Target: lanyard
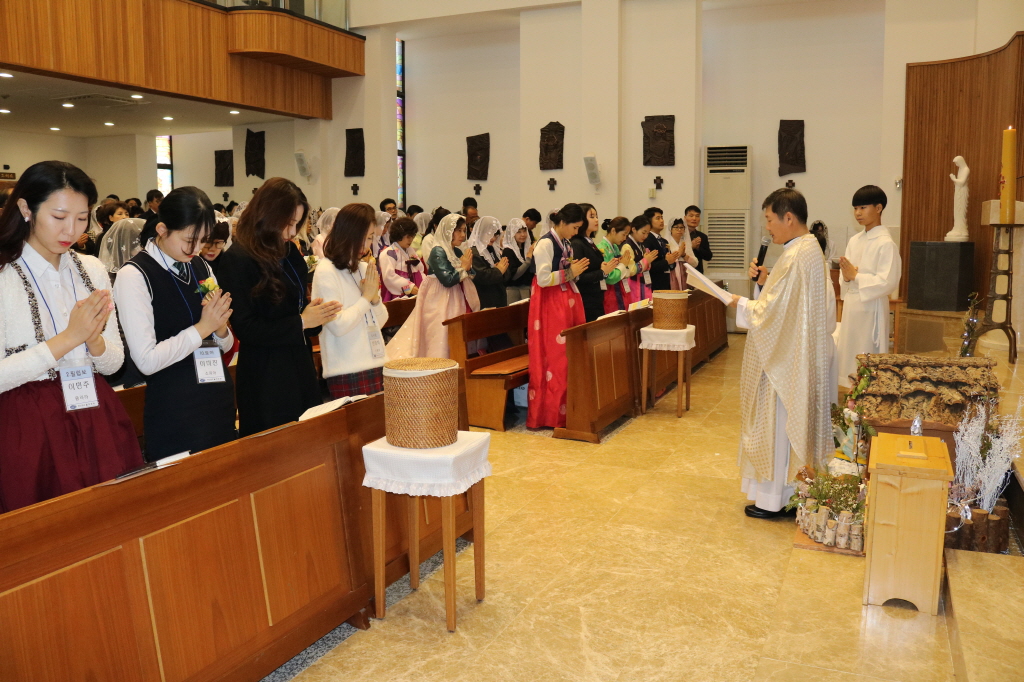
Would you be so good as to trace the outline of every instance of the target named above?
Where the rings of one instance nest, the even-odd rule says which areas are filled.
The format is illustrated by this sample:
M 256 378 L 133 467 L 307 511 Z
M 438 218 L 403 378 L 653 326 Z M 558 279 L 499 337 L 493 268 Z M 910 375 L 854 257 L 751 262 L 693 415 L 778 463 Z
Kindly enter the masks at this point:
M 59 333 L 57 329 L 54 316 L 41 287 L 38 284 L 33 271 L 24 258 L 22 258 L 22 263 L 29 272 L 38 293 L 44 304 L 51 319 L 53 330 L 55 336 Z M 77 302 L 77 288 L 74 282 L 74 276 L 72 273 L 72 281 L 74 296 Z M 58 278 L 60 274 L 58 270 Z
M 186 299 L 182 290 L 178 279 L 171 270 L 170 265 L 168 264 L 164 255 L 158 244 L 155 244 L 156 247 L 167 272 L 172 278 L 189 314 L 193 324 L 195 324 L 195 320 L 193 312 Z M 190 261 L 188 265 L 192 275 L 192 278 L 198 282 L 198 279 Z
M 295 275 L 295 279 L 285 271 L 285 273 L 289 280 L 296 284 L 298 291 L 298 308 L 301 312 L 303 308 L 303 303 L 304 297 L 302 281 L 294 267 L 290 262 L 286 256 L 283 260 L 289 267 Z

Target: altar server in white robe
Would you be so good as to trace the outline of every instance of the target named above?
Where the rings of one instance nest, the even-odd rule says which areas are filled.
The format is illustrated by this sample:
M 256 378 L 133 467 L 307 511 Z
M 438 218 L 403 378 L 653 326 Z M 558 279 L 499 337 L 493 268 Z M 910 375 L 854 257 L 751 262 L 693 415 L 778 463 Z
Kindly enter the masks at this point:
M 752 262 L 749 276 L 759 278 L 756 301 L 735 295 L 731 304 L 737 307 L 737 324 L 748 329 L 741 375 L 741 427 L 739 455 L 743 491 L 753 503 L 745 508 L 746 516 L 770 519 L 787 513 L 782 510 L 792 496 L 795 477 L 801 467 L 821 468 L 833 447 L 830 407 L 836 393 L 833 337 L 836 321 L 834 292 L 820 245 L 806 227 L 807 209 L 805 198 L 796 190 L 782 189 L 774 191 L 763 204 L 768 230 L 774 243 L 783 246 L 783 252 L 770 272 Z
M 854 194 L 852 202 L 856 221 L 865 228 L 849 240 L 844 257 L 840 259 L 840 290 L 843 303 L 843 317 L 838 336 L 838 385 L 851 387 L 858 383 L 849 376 L 857 371 L 857 354 L 888 353 L 890 324 L 889 317 L 889 295 L 899 287 L 902 265 L 898 247 L 881 221 L 887 198 L 883 190 L 876 186 L 869 185 L 861 188 Z

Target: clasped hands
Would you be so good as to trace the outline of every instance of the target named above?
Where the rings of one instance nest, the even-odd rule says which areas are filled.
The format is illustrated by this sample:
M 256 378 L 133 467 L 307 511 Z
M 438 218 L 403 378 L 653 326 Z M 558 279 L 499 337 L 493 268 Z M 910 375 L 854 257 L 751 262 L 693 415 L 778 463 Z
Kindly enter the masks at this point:
M 849 282 L 855 280 L 860 269 L 855 266 L 844 256 L 839 259 L 840 268 L 845 281 Z

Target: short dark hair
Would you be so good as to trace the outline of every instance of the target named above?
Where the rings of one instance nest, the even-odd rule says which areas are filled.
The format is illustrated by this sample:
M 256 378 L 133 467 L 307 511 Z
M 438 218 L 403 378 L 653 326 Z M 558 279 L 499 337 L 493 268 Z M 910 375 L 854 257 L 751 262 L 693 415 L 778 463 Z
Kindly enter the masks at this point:
M 527 219 L 531 220 L 536 223 L 541 222 L 542 217 L 538 210 L 534 208 L 528 208 L 522 216 L 523 219 Z
M 114 194 L 110 194 L 105 197 L 105 198 L 110 199 L 112 198 L 116 201 L 120 201 L 120 197 L 118 195 Z
M 135 202 L 137 206 L 142 206 L 142 202 L 139 198 L 133 197 L 126 199 L 126 203 Z
M 411 205 L 405 211 L 407 215 L 411 217 L 419 213 L 422 213 L 424 209 L 418 205 Z
M 576 203 L 568 203 L 560 209 L 552 214 L 553 224 L 570 224 L 578 222 L 583 222 L 585 219 L 585 214 L 581 206 Z
M 105 229 L 110 227 L 113 223 L 111 216 L 120 208 L 130 215 L 128 206 L 125 202 L 115 201 L 103 205 L 97 208 L 96 213 L 97 222 Z
M 476 199 L 471 196 L 464 198 L 462 204 L 463 210 L 470 207 L 474 208 L 478 208 L 478 204 Z
M 219 203 L 214 203 L 213 206 L 214 210 L 223 213 L 224 209 L 225 208 L 223 204 Z
M 686 207 L 684 211 L 684 216 L 691 212 L 696 212 L 697 214 L 701 214 L 701 210 L 697 205 L 691 205 Z
M 371 226 L 376 224 L 376 214 L 370 204 L 360 203 L 353 203 L 340 208 L 323 246 L 324 256 L 339 270 L 357 271 L 367 233 Z
M 429 223 L 425 234 L 430 234 L 434 233 L 442 220 L 452 212 L 443 207 L 438 207 L 432 215 L 431 221 Z
M 637 216 L 631 221 L 631 227 L 635 230 L 640 230 L 650 225 L 651 223 L 650 217 L 646 216 L 646 212 Z
M 413 219 L 406 217 L 402 217 L 392 222 L 389 229 L 389 235 L 391 243 L 396 243 L 408 236 L 415 236 L 418 232 L 418 227 Z
M 812 223 L 809 230 L 811 234 L 815 236 L 824 254 L 827 254 L 828 237 L 828 229 L 826 225 L 823 221 L 817 220 Z
M 794 189 L 780 188 L 769 194 L 762 204 L 762 209 L 768 209 L 781 218 L 787 213 L 791 213 L 801 224 L 806 224 L 808 213 L 806 200 L 800 192 Z
M 683 218 L 675 218 L 673 221 L 670 229 L 674 229 L 676 226 L 680 226 L 687 227 Z
M 865 185 L 856 191 L 853 196 L 852 203 L 852 207 L 872 205 L 882 205 L 884 211 L 887 205 L 887 197 L 884 191 L 880 187 L 873 185 Z
M 230 223 L 226 221 L 217 221 L 206 238 L 203 243 L 212 243 L 216 241 L 227 241 L 230 236 Z
M 238 202 L 232 201 L 226 205 L 225 210 L 230 213 L 231 212 L 239 205 Z
M 160 199 L 161 201 L 164 197 L 164 194 L 158 189 L 152 189 L 147 192 L 146 197 L 146 201 L 147 203 L 151 202 L 155 199 Z
M 386 211 L 386 207 L 389 203 L 397 206 L 397 202 L 393 199 L 389 198 L 385 198 L 385 199 L 381 201 L 379 205 L 380 211 Z
M 131 218 L 139 217 L 145 212 L 141 206 L 135 205 L 129 207 L 129 214 Z
M 205 241 L 217 223 L 211 201 L 205 192 L 195 186 L 187 186 L 173 189 L 161 203 L 158 213 L 159 222 L 164 224 L 168 231 L 192 230 L 190 241 L 192 248 L 198 243 Z
M 663 210 L 657 207 L 650 207 L 644 211 L 644 215 L 650 220 L 653 220 L 653 216 L 660 214 L 664 215 Z
M 45 161 L 34 164 L 24 171 L 9 195 L 0 215 L 0 269 L 21 257 L 24 245 L 31 233 L 31 223 L 24 220 L 17 201 L 24 198 L 34 219 L 40 205 L 52 194 L 64 189 L 69 189 L 84 196 L 90 209 L 97 202 L 97 192 L 94 182 L 80 169 L 70 163 L 59 161 Z

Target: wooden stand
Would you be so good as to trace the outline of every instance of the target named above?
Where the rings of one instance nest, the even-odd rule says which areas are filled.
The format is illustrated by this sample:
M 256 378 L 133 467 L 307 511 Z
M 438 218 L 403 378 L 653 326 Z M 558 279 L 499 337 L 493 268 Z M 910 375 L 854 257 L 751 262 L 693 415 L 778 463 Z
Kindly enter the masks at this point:
M 677 418 L 681 418 L 683 411 L 684 395 L 683 388 L 685 383 L 685 410 L 690 411 L 690 380 L 691 374 L 690 351 L 679 351 L 677 366 L 677 407 L 676 412 Z M 649 391 L 648 387 L 650 375 L 649 366 L 650 349 L 643 349 L 642 370 L 641 407 L 641 414 L 646 413 L 646 409 Z M 652 407 L 655 401 L 652 389 L 650 397 Z
M 949 481 L 954 478 L 946 446 L 937 438 L 902 436 L 882 433 L 874 438 L 869 469 L 866 562 L 863 604 L 881 605 L 887 600 L 897 598 L 911 602 L 920 610 L 937 616 L 941 588 L 943 547 Z

